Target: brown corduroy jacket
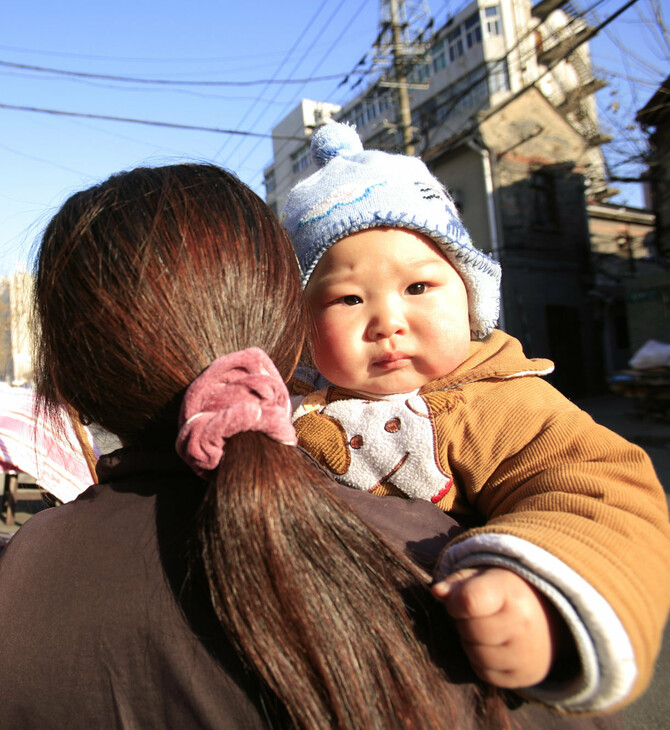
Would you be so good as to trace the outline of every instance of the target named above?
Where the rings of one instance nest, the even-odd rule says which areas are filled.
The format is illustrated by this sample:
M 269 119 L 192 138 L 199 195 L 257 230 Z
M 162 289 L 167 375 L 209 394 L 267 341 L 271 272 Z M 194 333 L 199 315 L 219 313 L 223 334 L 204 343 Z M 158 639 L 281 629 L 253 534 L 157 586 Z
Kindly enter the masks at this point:
M 453 372 L 422 387 L 417 393 L 375 401 L 330 385 L 313 392 L 305 382 L 294 383 L 295 426 L 302 446 L 341 482 L 379 495 L 403 493 L 430 500 L 471 528 L 449 545 L 441 559 L 444 573 L 475 565 L 503 565 L 521 574 L 550 597 L 571 627 L 582 661 L 582 674 L 571 687 L 539 687 L 532 693 L 535 698 L 561 709 L 577 712 L 613 709 L 636 698 L 649 684 L 670 604 L 670 531 L 666 498 L 647 453 L 597 423 L 540 377 L 554 369 L 549 360 L 526 358 L 518 341 L 498 330 L 484 341 L 471 343 L 468 358 Z

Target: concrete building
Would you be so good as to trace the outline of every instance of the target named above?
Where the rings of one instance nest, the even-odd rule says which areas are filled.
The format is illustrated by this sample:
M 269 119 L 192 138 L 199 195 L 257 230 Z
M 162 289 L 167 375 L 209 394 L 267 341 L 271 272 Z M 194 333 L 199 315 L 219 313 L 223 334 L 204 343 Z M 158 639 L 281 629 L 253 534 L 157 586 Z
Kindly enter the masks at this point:
M 503 329 L 520 339 L 529 356 L 552 358 L 556 365 L 553 381 L 565 394 L 576 397 L 598 390 L 603 380 L 602 356 L 589 294 L 595 285 L 591 261 L 589 227 L 585 199 L 588 180 L 584 167 L 578 163 L 588 151 L 588 140 L 535 88 L 530 88 L 480 120 L 477 130 L 427 151 L 425 159 L 440 179 L 448 181 L 461 205 L 462 217 L 478 245 L 490 251 L 502 263 Z
M 654 287 L 661 272 L 656 248 L 655 217 L 652 211 L 605 203 L 591 203 L 587 206 L 595 280 L 591 296 L 596 320 L 602 340 L 606 376 L 627 368 L 631 355 L 649 339 L 663 339 L 656 330 L 656 318 L 651 311 L 657 298 L 648 291 Z M 670 326 L 666 325 L 666 338 L 670 333 Z
M 0 278 L 0 381 L 19 385 L 32 381 L 32 367 L 30 329 L 30 311 L 32 291 L 32 276 L 25 272 L 18 272 L 8 277 Z
M 647 103 L 638 113 L 636 119 L 649 132 L 650 154 L 648 178 L 651 190 L 652 206 L 656 215 L 657 243 L 659 252 L 670 264 L 670 75 Z

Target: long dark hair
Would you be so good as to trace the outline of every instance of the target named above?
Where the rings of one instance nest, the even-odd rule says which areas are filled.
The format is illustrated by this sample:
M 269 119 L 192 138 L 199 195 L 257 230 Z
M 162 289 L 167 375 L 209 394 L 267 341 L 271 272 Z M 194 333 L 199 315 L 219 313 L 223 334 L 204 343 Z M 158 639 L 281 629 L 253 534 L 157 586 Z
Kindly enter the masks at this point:
M 185 164 L 124 172 L 69 199 L 45 231 L 36 267 L 35 312 L 40 329 L 35 352 L 37 389 L 52 405 L 62 402 L 130 444 L 174 444 L 179 403 L 187 385 L 218 356 L 255 345 L 267 351 L 284 378 L 289 378 L 302 349 L 306 323 L 295 258 L 281 225 L 265 204 L 233 175 L 214 166 Z M 403 593 L 425 579 L 405 557 L 391 549 L 333 495 L 323 474 L 295 448 L 278 444 L 260 433 L 242 433 L 230 439 L 216 476 L 207 486 L 195 537 L 199 569 L 205 574 L 212 605 L 221 626 L 263 684 L 278 698 L 291 723 L 302 728 L 443 728 L 471 710 L 454 706 L 450 685 L 416 635 Z

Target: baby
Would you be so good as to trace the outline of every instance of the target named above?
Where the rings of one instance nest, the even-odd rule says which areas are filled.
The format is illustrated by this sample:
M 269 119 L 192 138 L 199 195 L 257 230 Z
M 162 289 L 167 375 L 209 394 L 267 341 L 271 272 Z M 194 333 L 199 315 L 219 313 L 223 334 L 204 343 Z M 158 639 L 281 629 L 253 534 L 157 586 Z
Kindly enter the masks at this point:
M 500 265 L 473 246 L 451 199 L 418 158 L 364 150 L 352 126 L 328 124 L 313 134 L 312 156 L 320 169 L 290 191 L 283 222 L 295 246 L 313 322 L 312 351 L 316 371 L 303 370 L 294 384 L 294 422 L 300 444 L 341 483 L 378 494 L 428 499 L 472 528 L 450 544 L 441 561 L 446 578 L 432 588 L 455 621 L 471 663 L 481 677 L 497 686 L 522 688 L 534 699 L 573 712 L 611 710 L 638 695 L 648 684 L 670 600 L 669 560 L 670 534 L 664 493 L 645 452 L 597 424 L 540 377 L 554 370 L 550 361 L 526 358 L 518 341 L 495 328 L 499 310 Z

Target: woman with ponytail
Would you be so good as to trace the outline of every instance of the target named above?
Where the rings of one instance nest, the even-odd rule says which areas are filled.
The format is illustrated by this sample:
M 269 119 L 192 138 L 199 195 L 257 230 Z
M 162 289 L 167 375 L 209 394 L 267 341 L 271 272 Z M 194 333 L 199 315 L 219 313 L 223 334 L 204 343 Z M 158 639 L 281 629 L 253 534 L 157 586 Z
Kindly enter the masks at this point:
M 124 447 L 97 462 L 98 481 L 74 502 L 41 512 L 28 521 L 0 556 L 0 620 L 3 626 L 0 728 L 302 728 L 408 728 L 593 727 L 595 721 L 559 717 L 517 701 L 510 704 L 477 683 L 439 605 L 428 596 L 429 572 L 456 524 L 429 503 L 376 498 L 335 485 L 295 445 L 286 386 L 301 353 L 306 328 L 297 265 L 283 228 L 262 201 L 231 174 L 210 165 L 177 165 L 122 173 L 71 197 L 48 225 L 37 257 L 35 286 L 36 386 L 48 409 L 62 404 L 119 437 Z

